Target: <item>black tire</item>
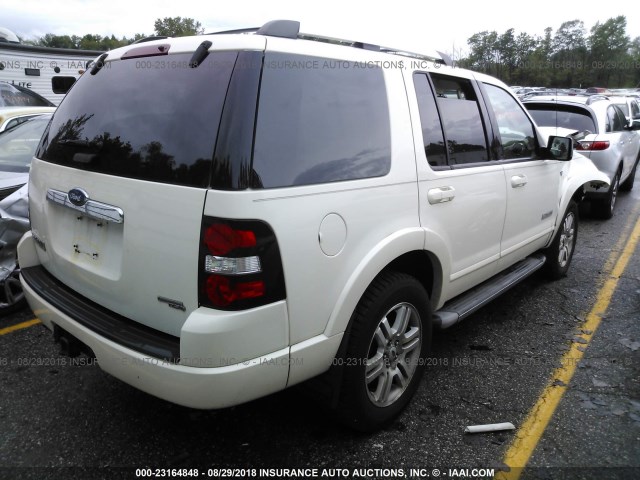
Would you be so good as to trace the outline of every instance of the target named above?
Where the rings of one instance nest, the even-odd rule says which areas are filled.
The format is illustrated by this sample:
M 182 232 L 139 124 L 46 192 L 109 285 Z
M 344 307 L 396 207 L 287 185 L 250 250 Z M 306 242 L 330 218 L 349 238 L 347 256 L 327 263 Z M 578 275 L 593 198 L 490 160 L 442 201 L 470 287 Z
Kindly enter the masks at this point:
M 19 280 L 19 275 L 20 271 L 17 267 L 4 281 L 0 282 L 0 317 L 1 317 L 22 309 L 26 307 L 27 303 Z
M 410 275 L 392 271 L 382 273 L 369 287 L 358 304 L 353 317 L 345 355 L 340 359 L 344 366 L 338 409 L 338 414 L 345 423 L 359 431 L 370 432 L 386 427 L 405 408 L 417 389 L 425 367 L 424 360 L 429 350 L 431 341 L 431 308 L 428 295 L 422 284 Z
M 612 181 L 608 192 L 605 198 L 601 200 L 596 200 L 592 201 L 592 211 L 595 216 L 599 218 L 606 219 L 612 218 L 620 185 L 620 171 L 619 169 Z
M 564 214 L 558 231 L 551 245 L 545 251 L 546 261 L 544 267 L 545 272 L 550 279 L 560 279 L 566 275 L 570 266 L 578 236 L 578 222 L 579 218 L 577 202 L 571 200 Z
M 638 164 L 640 161 L 640 156 L 636 161 L 633 168 L 628 177 L 624 182 L 620 184 L 620 190 L 623 191 L 627 192 L 632 190 L 633 188 Z

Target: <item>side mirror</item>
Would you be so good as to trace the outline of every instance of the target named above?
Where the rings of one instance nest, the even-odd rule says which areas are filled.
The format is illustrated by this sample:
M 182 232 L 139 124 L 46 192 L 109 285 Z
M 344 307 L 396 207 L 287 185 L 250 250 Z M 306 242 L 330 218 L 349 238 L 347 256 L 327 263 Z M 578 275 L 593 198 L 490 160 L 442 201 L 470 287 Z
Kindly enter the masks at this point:
M 555 160 L 568 161 L 572 159 L 573 155 L 573 139 L 568 137 L 550 136 L 548 141 L 547 148 L 550 157 Z

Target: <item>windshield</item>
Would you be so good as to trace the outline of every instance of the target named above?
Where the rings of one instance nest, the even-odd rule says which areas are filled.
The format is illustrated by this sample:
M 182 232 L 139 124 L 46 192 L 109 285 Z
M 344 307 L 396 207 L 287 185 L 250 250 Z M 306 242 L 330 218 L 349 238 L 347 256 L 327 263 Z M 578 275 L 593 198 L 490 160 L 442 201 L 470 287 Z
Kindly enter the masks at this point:
M 17 172 L 28 172 L 30 167 L 31 162 L 42 135 L 52 115 L 40 115 L 16 126 L 15 127 L 0 134 L 0 171 Z
M 567 128 L 576 131 L 588 131 L 592 133 L 598 133 L 596 125 L 588 110 L 579 107 L 551 104 L 525 103 L 525 105 L 534 119 L 538 126 L 545 127 Z

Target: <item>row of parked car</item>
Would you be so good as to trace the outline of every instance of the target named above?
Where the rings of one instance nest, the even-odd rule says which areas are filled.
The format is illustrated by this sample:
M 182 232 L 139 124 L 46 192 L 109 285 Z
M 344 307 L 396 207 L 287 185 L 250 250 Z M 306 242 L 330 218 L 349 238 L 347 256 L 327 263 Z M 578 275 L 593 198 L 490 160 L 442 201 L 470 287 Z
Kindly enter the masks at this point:
M 299 22 L 278 19 L 250 32 L 154 40 L 109 51 L 75 84 L 49 122 L 31 161 L 29 203 L 31 228 L 19 242 L 20 281 L 30 305 L 68 353 L 88 351 L 108 373 L 152 395 L 192 408 L 221 408 L 242 403 L 311 379 L 349 425 L 366 432 L 389 424 L 416 393 L 429 353 L 432 328 L 449 328 L 539 269 L 555 280 L 567 274 L 577 240 L 578 204 L 586 195 L 612 212 L 619 184 L 628 186 L 639 157 L 624 150 L 610 176 L 596 169 L 597 152 L 616 148 L 608 134 L 617 133 L 638 145 L 638 124 L 629 122 L 609 99 L 585 100 L 589 122 L 585 128 L 533 120 L 541 108 L 526 109 L 505 84 L 494 78 L 450 66 L 447 57 L 437 53 L 410 54 L 391 48 L 301 33 Z M 140 61 L 151 58 L 183 68 L 139 68 Z M 559 98 L 549 98 L 557 118 L 566 107 Z M 397 62 L 398 57 L 429 59 L 424 62 Z
M 25 305 L 24 297 L 20 282 L 15 248 L 22 235 L 29 229 L 27 185 L 31 161 L 42 134 L 56 108 L 49 100 L 24 87 L 0 82 L 0 317 Z

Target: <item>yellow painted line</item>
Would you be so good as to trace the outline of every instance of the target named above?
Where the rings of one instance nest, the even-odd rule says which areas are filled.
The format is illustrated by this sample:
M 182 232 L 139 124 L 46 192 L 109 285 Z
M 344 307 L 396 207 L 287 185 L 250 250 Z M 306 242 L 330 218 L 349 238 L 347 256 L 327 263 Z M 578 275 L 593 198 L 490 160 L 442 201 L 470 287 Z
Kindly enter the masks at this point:
M 39 319 L 35 318 L 34 319 L 27 321 L 14 325 L 1 329 L 0 330 L 0 336 L 5 335 L 18 330 L 25 329 L 42 322 Z
M 612 251 L 608 265 L 614 265 L 608 277 L 599 291 L 594 305 L 579 329 L 591 332 L 575 335 L 586 340 L 586 344 L 573 343 L 570 348 L 561 358 L 561 366 L 555 370 L 538 400 L 517 432 L 513 442 L 505 454 L 504 463 L 510 467 L 510 472 L 499 472 L 495 478 L 506 480 L 517 480 L 531 457 L 563 396 L 575 372 L 577 365 L 584 355 L 584 351 L 589 344 L 601 322 L 603 316 L 608 308 L 619 281 L 627 266 L 640 239 L 640 219 L 639 217 L 617 261 L 614 260 L 619 250 Z M 558 385 L 557 379 L 565 385 Z

